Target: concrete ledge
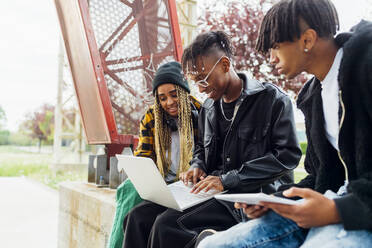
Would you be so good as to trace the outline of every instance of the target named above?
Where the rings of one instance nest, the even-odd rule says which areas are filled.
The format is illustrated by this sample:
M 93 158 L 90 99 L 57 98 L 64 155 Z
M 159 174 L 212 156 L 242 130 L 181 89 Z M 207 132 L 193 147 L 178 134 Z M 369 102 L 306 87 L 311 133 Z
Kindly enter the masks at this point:
M 61 248 L 81 248 L 86 247 L 93 248 L 97 247 L 102 248 L 106 247 L 109 237 L 115 212 L 115 200 L 116 190 L 105 188 L 99 188 L 94 184 L 79 182 L 65 182 L 60 184 L 59 191 L 59 213 L 58 236 L 58 247 Z

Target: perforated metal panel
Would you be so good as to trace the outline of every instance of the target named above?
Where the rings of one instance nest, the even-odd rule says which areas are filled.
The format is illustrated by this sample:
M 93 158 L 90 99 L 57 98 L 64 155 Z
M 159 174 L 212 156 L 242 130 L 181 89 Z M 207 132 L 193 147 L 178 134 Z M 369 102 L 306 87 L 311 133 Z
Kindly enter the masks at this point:
M 74 28 L 70 25 L 82 25 L 86 35 L 86 39 L 91 55 L 92 63 L 104 110 L 107 124 L 111 138 L 111 143 L 121 143 L 120 135 L 125 134 L 138 135 L 139 120 L 149 105 L 153 103 L 151 81 L 158 66 L 168 61 L 180 59 L 182 48 L 174 0 L 88 0 L 56 0 L 56 4 L 65 42 L 67 48 L 72 40 L 73 32 L 65 32 Z M 67 13 L 63 13 L 67 4 L 71 8 L 76 7 L 80 13 L 82 21 L 71 22 L 67 19 L 72 17 Z M 76 50 L 66 49 L 69 56 L 70 66 L 74 66 L 71 60 L 79 56 Z M 77 93 L 82 83 L 74 76 L 75 86 Z M 89 102 L 83 102 L 79 99 L 79 105 L 89 105 Z M 85 123 L 84 127 L 94 125 L 90 120 L 90 123 Z M 82 73 L 82 67 L 75 74 Z M 81 111 L 84 120 L 84 115 L 90 115 Z M 75 68 L 71 68 L 73 75 Z M 88 143 L 90 138 L 87 132 Z M 67 21 L 69 25 L 64 25 Z

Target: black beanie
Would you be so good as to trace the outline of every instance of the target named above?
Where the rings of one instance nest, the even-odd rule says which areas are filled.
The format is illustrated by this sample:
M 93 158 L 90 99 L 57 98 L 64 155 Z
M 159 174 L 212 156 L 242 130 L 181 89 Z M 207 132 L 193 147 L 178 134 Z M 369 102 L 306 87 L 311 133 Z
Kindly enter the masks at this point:
M 160 85 L 169 83 L 178 85 L 185 89 L 189 94 L 191 92 L 190 91 L 187 80 L 184 76 L 181 66 L 179 62 L 173 61 L 174 62 L 169 62 L 160 66 L 156 72 L 154 78 L 152 82 L 153 89 L 153 93 L 154 95 L 156 90 Z

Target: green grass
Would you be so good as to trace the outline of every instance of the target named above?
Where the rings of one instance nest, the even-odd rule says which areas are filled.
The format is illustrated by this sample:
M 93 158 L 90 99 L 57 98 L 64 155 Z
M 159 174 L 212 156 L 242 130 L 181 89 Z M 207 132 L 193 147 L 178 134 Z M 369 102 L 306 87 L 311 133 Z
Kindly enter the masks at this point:
M 299 171 L 295 171 L 294 174 L 294 179 L 295 183 L 297 183 L 307 176 L 307 173 L 305 172 Z
M 75 172 L 67 171 L 54 173 L 48 168 L 52 161 L 52 154 L 35 153 L 24 151 L 17 147 L 11 146 L 0 146 L 0 176 L 5 177 L 13 177 L 24 176 L 39 181 L 52 188 L 57 189 L 60 182 L 67 181 L 87 181 L 87 172 Z M 294 175 L 296 184 L 298 182 L 308 174 L 302 170 L 296 171 L 295 169 Z M 303 164 L 304 156 L 303 156 L 298 167 L 299 168 L 303 168 Z
M 304 161 L 305 157 L 304 154 L 301 158 L 301 159 L 297 168 L 297 171 L 295 168 L 294 175 L 294 179 L 295 183 L 297 183 L 301 180 L 307 176 L 307 174 L 304 170 Z
M 14 177 L 23 176 L 39 181 L 52 188 L 57 189 L 60 182 L 67 181 L 86 181 L 87 177 L 87 173 L 81 172 L 77 172 L 65 171 L 54 173 L 49 169 L 49 165 L 51 164 L 52 160 L 52 154 L 35 153 L 24 151 L 17 147 L 11 146 L 0 146 L 0 176 L 5 177 Z

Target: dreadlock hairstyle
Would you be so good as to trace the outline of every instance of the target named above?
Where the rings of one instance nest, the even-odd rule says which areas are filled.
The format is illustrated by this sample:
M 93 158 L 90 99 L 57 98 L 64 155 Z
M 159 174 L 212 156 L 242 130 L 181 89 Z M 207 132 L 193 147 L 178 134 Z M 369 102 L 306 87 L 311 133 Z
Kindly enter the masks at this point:
M 193 137 L 193 131 L 191 107 L 191 103 L 189 97 L 189 93 L 184 89 L 178 85 L 174 85 L 176 89 L 178 101 L 178 128 L 180 139 L 180 150 L 179 169 L 177 173 L 177 179 L 181 172 L 186 172 L 189 168 L 189 163 L 192 157 Z M 155 115 L 155 141 L 156 163 L 160 172 L 163 177 L 169 172 L 171 164 L 171 132 L 170 128 L 166 123 L 167 114 L 161 106 L 159 101 L 157 89 L 155 95 L 154 113 Z
M 210 31 L 205 33 L 199 34 L 195 39 L 184 51 L 182 57 L 182 68 L 186 73 L 190 72 L 188 66 L 190 62 L 193 67 L 191 71 L 195 70 L 196 61 L 199 56 L 207 56 L 213 53 L 217 50 L 224 52 L 226 56 L 230 59 L 232 58 L 234 52 L 233 47 L 231 43 L 230 38 L 225 32 L 221 31 Z
M 326 38 L 332 38 L 339 29 L 339 22 L 337 12 L 333 4 L 328 0 L 282 0 L 271 8 L 267 13 L 262 21 L 256 46 L 256 49 L 260 52 L 266 53 L 276 43 L 286 42 L 287 41 L 292 42 L 300 37 L 305 30 L 301 30 L 300 20 L 303 20 L 309 28 L 314 29 L 319 37 Z

